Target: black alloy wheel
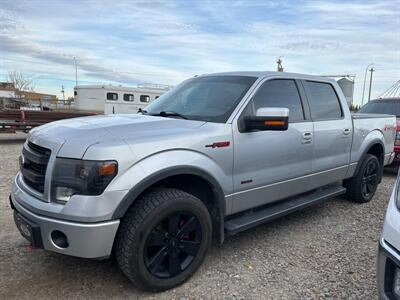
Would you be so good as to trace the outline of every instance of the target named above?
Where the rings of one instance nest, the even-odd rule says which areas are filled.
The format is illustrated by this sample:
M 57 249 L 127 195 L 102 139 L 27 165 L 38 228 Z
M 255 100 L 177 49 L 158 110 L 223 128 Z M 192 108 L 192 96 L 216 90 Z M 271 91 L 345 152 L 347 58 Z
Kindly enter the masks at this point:
M 118 231 L 114 247 L 115 254 L 118 264 L 123 272 L 135 286 L 144 290 L 156 292 L 167 290 L 181 284 L 191 277 L 203 262 L 212 239 L 212 221 L 208 209 L 202 201 L 193 195 L 174 188 L 158 188 L 145 194 L 134 202 L 122 220 Z
M 376 161 L 377 160 L 373 160 L 369 161 L 364 171 L 361 184 L 362 184 L 361 190 L 364 198 L 368 198 L 375 193 L 377 187 L 379 174 L 378 175 L 379 170 L 379 166 Z
M 352 177 L 343 181 L 343 183 L 346 188 L 346 198 L 359 203 L 366 203 L 371 201 L 376 191 L 382 175 L 382 166 L 377 156 L 371 154 L 367 154 L 360 163 L 359 169 L 356 174 Z
M 151 274 L 159 278 L 171 278 L 176 276 L 183 272 L 192 262 L 198 253 L 202 240 L 202 229 L 198 218 L 190 212 L 180 211 L 178 212 L 173 212 L 160 222 L 151 232 L 148 236 L 145 245 L 144 258 L 146 267 Z

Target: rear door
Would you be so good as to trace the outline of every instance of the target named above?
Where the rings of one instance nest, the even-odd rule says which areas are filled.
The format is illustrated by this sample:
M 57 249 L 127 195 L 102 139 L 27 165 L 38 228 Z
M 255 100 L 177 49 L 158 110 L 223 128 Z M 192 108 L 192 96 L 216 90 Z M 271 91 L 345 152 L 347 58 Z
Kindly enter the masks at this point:
M 313 126 L 309 116 L 308 110 L 301 98 L 301 83 L 293 79 L 268 79 L 261 84 L 235 124 L 238 126 L 233 129 L 234 149 L 234 180 L 233 213 L 276 201 L 307 190 L 309 185 L 308 175 L 312 173 Z M 287 131 L 266 131 L 246 132 L 240 129 L 243 118 L 249 115 L 253 115 L 260 107 L 282 107 L 289 108 L 289 127 Z
M 332 84 L 328 82 L 324 82 L 304 80 L 302 81 L 307 97 L 314 128 L 314 136 L 313 161 L 312 165 L 313 177 L 311 181 L 312 187 L 317 187 L 343 179 L 346 175 L 349 163 L 352 139 L 352 124 L 351 115 L 345 112 L 349 110 L 345 107 L 343 107 L 335 90 Z

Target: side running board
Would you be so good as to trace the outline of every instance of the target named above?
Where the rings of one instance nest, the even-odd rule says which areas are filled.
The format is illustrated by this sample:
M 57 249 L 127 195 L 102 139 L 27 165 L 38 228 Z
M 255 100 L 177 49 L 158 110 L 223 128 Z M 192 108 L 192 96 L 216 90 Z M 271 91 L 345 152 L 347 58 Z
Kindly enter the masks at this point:
M 225 232 L 230 236 L 245 230 L 288 214 L 306 207 L 335 197 L 343 194 L 347 191 L 342 185 L 329 185 L 327 186 L 311 192 L 288 198 L 288 199 L 279 201 L 266 207 L 245 212 L 233 217 L 225 221 Z

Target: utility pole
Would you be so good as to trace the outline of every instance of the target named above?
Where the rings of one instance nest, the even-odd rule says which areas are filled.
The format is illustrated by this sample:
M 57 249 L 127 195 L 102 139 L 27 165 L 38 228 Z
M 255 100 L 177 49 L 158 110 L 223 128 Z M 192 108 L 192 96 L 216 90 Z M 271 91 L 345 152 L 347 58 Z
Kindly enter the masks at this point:
M 63 84 L 62 87 L 61 92 L 63 96 L 63 106 L 65 106 L 65 92 Z
M 74 59 L 75 69 L 75 75 L 76 87 L 78 85 L 78 81 L 77 68 L 77 63 L 75 55 L 73 58 Z
M 368 64 L 365 70 L 364 80 L 363 87 L 361 106 L 363 106 L 364 96 L 365 91 L 366 79 L 367 74 L 368 70 L 369 67 L 373 65 L 374 65 L 374 63 L 370 63 L 369 66 Z
M 373 67 L 371 67 L 369 71 L 371 72 L 370 77 L 369 91 L 368 102 L 370 101 L 371 94 L 372 80 L 372 76 L 374 71 L 375 71 Z

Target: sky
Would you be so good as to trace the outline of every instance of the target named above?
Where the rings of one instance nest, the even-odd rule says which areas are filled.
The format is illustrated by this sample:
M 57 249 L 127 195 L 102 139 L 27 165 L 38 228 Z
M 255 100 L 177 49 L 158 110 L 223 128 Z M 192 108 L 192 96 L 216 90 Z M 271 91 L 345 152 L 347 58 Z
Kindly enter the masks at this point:
M 196 75 L 216 72 L 254 70 L 276 70 L 276 59 L 282 56 L 284 71 L 320 75 L 335 75 L 346 74 L 355 75 L 355 103 L 361 103 L 365 71 L 368 64 L 374 63 L 372 98 L 377 97 L 400 78 L 400 0 L 384 1 L 318 1 L 268 1 L 264 0 L 220 1 L 180 1 L 129 1 L 55 0 L 51 1 L 33 0 L 0 0 L 0 81 L 5 80 L 8 71 L 17 70 L 35 81 L 36 91 L 56 94 L 61 98 L 61 85 L 65 87 L 65 96 L 72 96 L 75 83 L 74 56 L 77 63 L 79 84 L 107 84 L 134 86 L 139 83 L 152 83 L 174 85 L 185 79 Z

